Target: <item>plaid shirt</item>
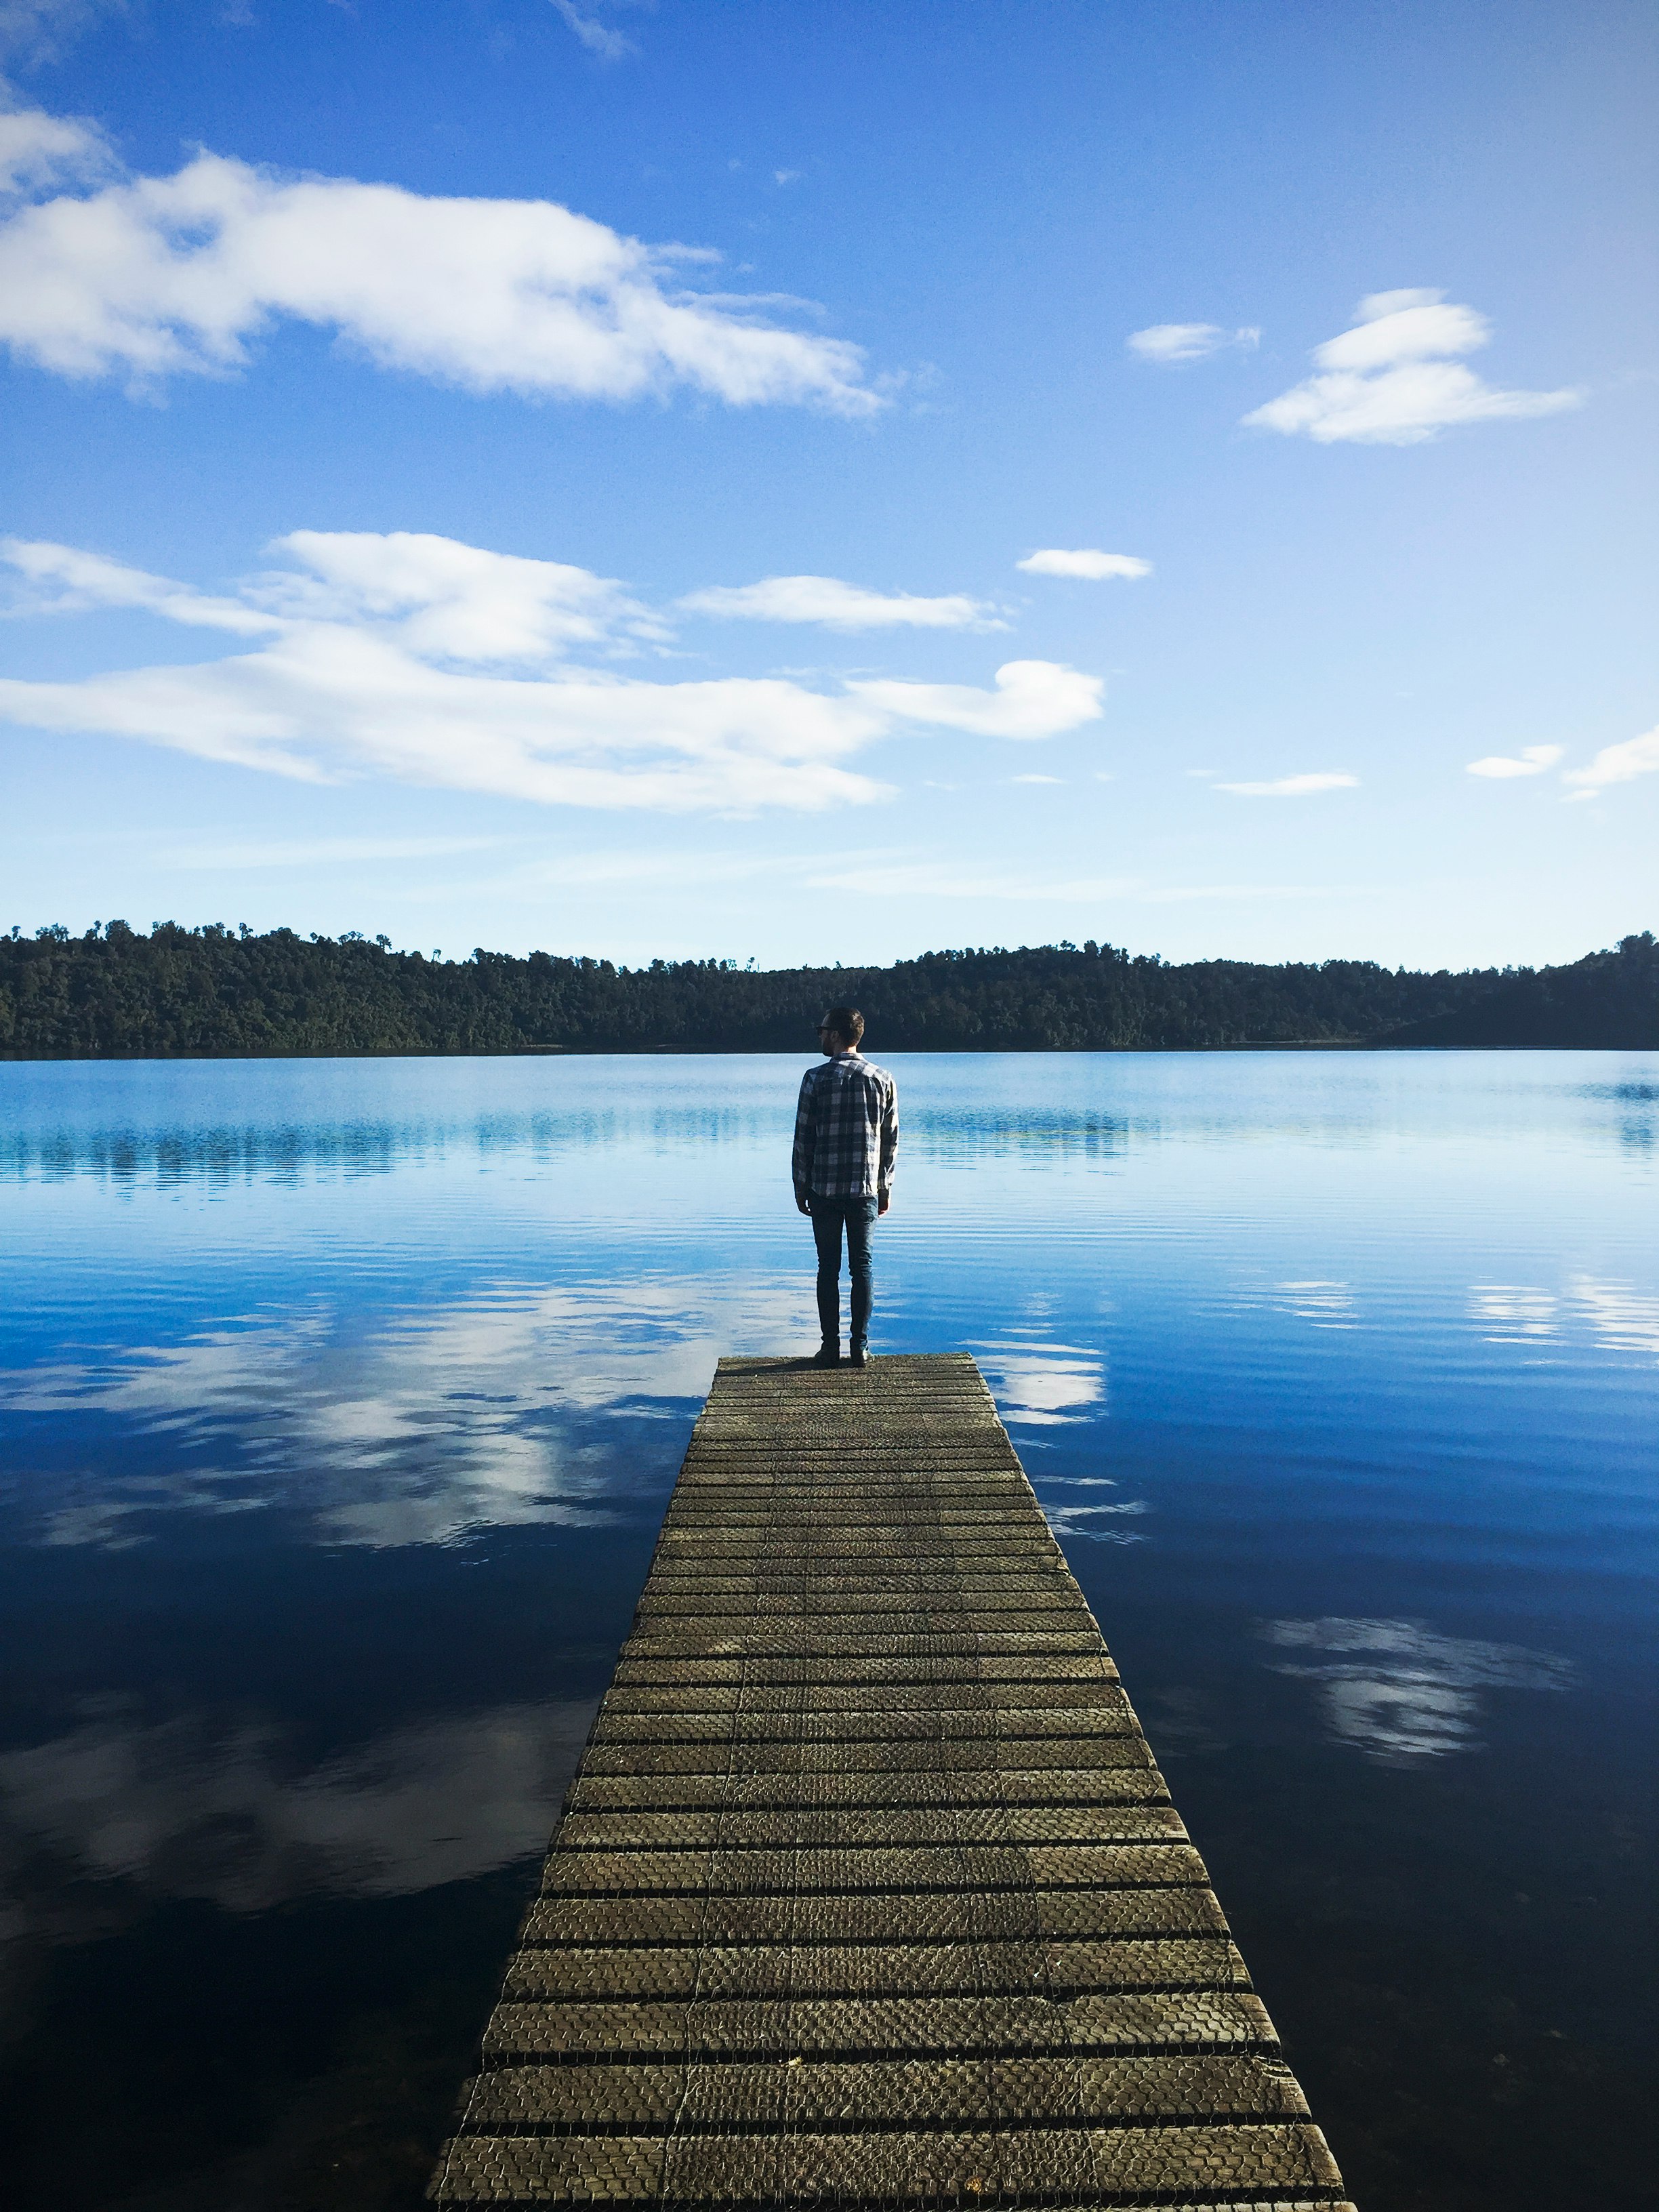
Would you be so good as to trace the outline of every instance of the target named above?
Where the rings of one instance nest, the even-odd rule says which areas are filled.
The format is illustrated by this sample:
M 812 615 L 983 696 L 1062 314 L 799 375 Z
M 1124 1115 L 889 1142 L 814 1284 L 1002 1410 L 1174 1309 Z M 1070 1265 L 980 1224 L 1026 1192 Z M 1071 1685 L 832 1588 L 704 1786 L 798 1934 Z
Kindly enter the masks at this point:
M 889 1196 L 893 1181 L 898 1137 L 896 1082 L 891 1074 L 850 1050 L 806 1071 L 801 1084 L 793 1153 L 793 1177 L 798 1200 L 813 1194 L 826 1197 Z

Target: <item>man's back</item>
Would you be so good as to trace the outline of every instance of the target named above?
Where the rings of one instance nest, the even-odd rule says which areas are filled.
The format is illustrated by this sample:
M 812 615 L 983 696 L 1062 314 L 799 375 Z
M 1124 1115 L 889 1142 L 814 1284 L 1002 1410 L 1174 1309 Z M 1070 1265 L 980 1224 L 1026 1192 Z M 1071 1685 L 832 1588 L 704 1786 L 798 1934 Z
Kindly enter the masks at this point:
M 792 1176 L 798 1195 L 886 1198 L 890 1190 L 897 1146 L 896 1085 L 892 1075 L 854 1050 L 846 1050 L 808 1070 L 802 1079 L 798 1108 Z

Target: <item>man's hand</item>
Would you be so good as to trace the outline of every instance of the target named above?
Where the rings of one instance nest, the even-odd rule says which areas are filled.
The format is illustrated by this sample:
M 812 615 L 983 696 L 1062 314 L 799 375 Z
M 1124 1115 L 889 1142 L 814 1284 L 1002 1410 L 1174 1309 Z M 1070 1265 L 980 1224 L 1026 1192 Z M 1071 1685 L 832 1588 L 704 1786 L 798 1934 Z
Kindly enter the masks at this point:
M 795 1196 L 798 1210 L 804 1215 L 810 1215 L 810 1201 L 808 1194 L 798 1192 Z
M 891 1200 L 890 1193 L 878 1195 L 878 1216 L 884 1215 L 889 1211 Z

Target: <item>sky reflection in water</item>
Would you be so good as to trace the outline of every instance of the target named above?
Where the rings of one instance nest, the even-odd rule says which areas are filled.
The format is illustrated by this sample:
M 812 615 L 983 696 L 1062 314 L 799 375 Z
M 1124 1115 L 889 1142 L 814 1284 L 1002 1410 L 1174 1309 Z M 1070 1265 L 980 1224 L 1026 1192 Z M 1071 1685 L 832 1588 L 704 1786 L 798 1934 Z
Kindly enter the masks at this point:
M 222 2045 L 259 2094 L 173 2114 L 153 2084 L 120 2125 L 86 2124 L 67 2206 L 237 2203 L 410 2203 L 631 1607 L 689 1426 L 720 1352 L 798 1351 L 812 1339 L 809 1241 L 787 1189 L 795 1061 L 726 1059 L 1 1066 L 0 1200 L 11 1282 L 0 1328 L 5 1607 L 20 1662 L 0 1742 L 4 1954 L 24 2171 L 70 2107 L 52 2087 L 63 2052 L 89 2050 L 120 2096 L 160 2038 L 177 2073 Z M 1545 2123 L 1486 2110 L 1494 2039 L 1529 2111 L 1571 2078 L 1616 2114 L 1624 2080 L 1606 2031 L 1630 1978 L 1620 1914 L 1649 1875 L 1634 1843 L 1650 1753 L 1651 1542 L 1659 1405 L 1659 1066 L 1651 1055 L 1221 1055 L 897 1059 L 906 1121 L 898 1202 L 878 1245 L 879 1346 L 975 1353 L 1108 1636 L 1358 2193 L 1398 2197 L 1433 2133 L 1412 2071 L 1426 2063 L 1474 2132 L 1473 2205 L 1580 2202 Z M 183 1946 L 197 1995 L 156 2014 L 155 1945 Z M 1525 1893 L 1528 1961 L 1482 1916 L 1492 1896 Z M 276 2130 L 286 2195 L 260 2197 L 258 2145 Z M 1409 2055 L 1388 2023 L 1405 2007 L 1418 2024 Z M 1462 1996 L 1443 2001 L 1451 1926 Z

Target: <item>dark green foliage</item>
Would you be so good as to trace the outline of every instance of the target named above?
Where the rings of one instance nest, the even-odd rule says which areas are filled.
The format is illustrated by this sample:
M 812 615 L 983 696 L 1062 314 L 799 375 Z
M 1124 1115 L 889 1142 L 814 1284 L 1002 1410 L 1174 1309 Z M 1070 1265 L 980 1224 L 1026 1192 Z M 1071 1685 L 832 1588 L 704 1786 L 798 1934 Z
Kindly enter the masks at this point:
M 0 1056 L 15 1059 L 662 1050 L 810 1051 L 813 1021 L 827 1004 L 853 1001 L 866 1012 L 872 1050 L 1102 1049 L 1315 1043 L 1659 1048 L 1659 948 L 1650 933 L 1555 969 L 1413 972 L 1347 961 L 1273 966 L 1218 960 L 1177 965 L 1096 944 L 932 953 L 890 967 L 744 970 L 727 962 L 653 963 L 642 969 L 536 951 L 524 960 L 478 949 L 467 962 L 431 961 L 350 932 L 339 939 L 159 923 L 147 937 L 118 921 L 76 938 L 59 927 L 0 938 Z

